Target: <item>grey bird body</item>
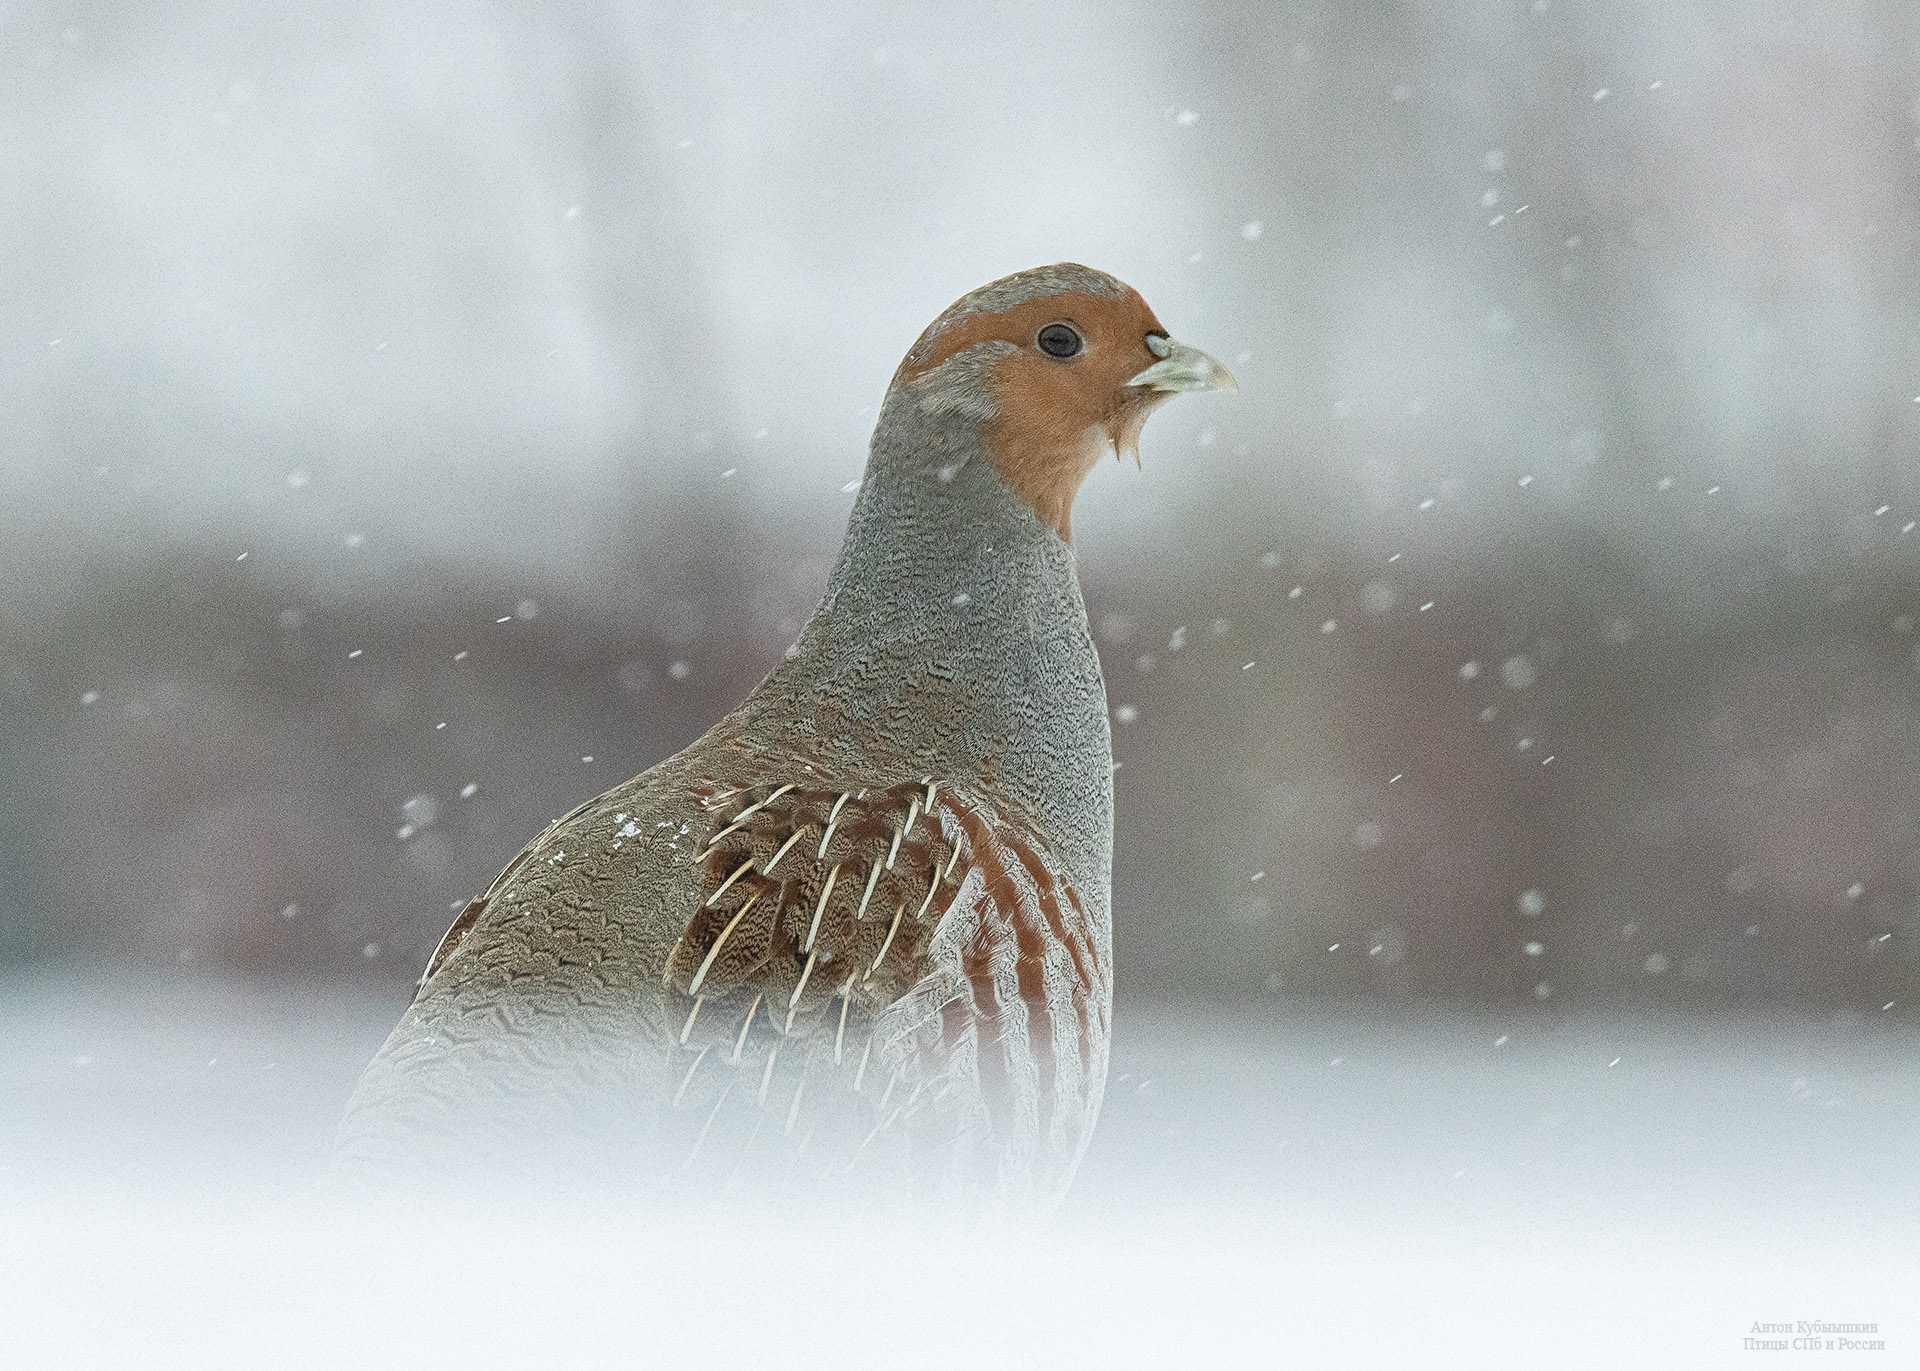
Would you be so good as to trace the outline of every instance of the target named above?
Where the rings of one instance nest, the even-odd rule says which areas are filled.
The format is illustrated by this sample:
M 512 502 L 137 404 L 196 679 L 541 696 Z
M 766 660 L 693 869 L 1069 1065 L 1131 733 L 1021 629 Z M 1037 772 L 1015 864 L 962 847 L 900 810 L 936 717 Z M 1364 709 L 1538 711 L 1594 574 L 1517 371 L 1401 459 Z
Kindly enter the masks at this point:
M 410 1006 L 362 1079 L 341 1128 L 336 1166 L 362 1175 L 489 1166 L 704 1185 L 877 1180 L 906 1187 L 1048 1199 L 1064 1190 L 1091 1133 L 1104 1087 L 1110 1005 L 1111 755 L 1104 686 L 1067 542 L 988 456 L 999 403 L 975 346 L 922 373 L 910 369 L 958 320 L 1072 289 L 1099 300 L 1126 289 L 1087 268 L 1061 266 L 1006 279 L 960 301 L 926 332 L 887 394 L 841 555 L 822 601 L 783 661 L 701 740 L 550 826 L 455 923 Z

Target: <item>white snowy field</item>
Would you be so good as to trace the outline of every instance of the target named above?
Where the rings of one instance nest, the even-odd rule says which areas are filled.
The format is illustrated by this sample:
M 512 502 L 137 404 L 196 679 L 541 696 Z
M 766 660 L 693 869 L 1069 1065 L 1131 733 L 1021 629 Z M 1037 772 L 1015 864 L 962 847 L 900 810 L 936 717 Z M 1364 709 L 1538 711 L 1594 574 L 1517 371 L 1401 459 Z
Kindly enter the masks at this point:
M 1750 1364 L 1755 1323 L 1877 1324 L 1875 1333 L 1801 1332 L 1876 1366 L 1920 1365 L 1920 1032 L 1890 1021 L 1443 1010 L 1415 1014 L 1265 1001 L 1205 1008 L 1121 1003 L 1107 1111 L 1074 1193 L 1059 1218 L 1026 1230 L 901 1231 L 869 1215 L 824 1213 L 797 1195 L 790 1213 L 644 1213 L 609 1198 L 507 1195 L 486 1209 L 345 1204 L 311 1189 L 338 1105 L 400 1006 L 330 988 L 67 972 L 0 976 L 0 1367 L 1124 1365 L 1708 1366 Z

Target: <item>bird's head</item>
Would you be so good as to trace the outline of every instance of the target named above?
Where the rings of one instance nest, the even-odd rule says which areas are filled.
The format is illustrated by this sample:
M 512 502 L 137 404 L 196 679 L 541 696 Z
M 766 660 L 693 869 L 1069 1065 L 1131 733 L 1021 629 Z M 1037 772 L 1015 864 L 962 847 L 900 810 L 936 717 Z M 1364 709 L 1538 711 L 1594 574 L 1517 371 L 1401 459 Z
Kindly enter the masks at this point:
M 1013 274 L 975 290 L 954 303 L 928 327 L 900 365 L 889 396 L 932 416 L 979 426 L 978 444 L 1003 480 L 1069 541 L 1071 504 L 1083 479 L 1106 451 L 1137 456 L 1139 436 L 1147 416 L 1174 393 L 1238 388 L 1230 372 L 1207 354 L 1173 340 L 1138 293 L 1107 274 L 1069 262 Z

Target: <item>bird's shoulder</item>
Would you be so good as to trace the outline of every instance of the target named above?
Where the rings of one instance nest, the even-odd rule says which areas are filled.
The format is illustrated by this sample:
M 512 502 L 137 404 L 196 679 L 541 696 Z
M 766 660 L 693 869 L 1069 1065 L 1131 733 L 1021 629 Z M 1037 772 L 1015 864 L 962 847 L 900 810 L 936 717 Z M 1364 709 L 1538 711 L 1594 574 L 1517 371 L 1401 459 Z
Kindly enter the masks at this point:
M 870 1155 L 889 1138 L 965 1140 L 941 1164 L 994 1175 L 1015 1155 L 1027 1183 L 1051 1188 L 1067 1175 L 1096 1113 L 1105 1067 L 1110 986 L 1104 939 L 1040 833 L 975 786 L 929 777 L 837 781 L 812 768 L 770 766 L 750 784 L 691 770 L 641 791 L 609 792 L 553 824 L 460 913 L 428 965 L 417 1007 L 450 1039 L 524 1001 L 570 1017 L 601 1001 L 616 979 L 633 1019 L 630 1042 L 661 1074 L 663 1104 L 715 1147 L 729 1117 L 752 1132 L 759 1110 L 775 1108 L 780 1138 L 804 1139 L 812 1127 L 859 1124 L 833 1155 Z M 605 871 L 594 855 L 672 843 L 673 863 L 640 864 L 662 887 L 643 897 L 649 952 L 630 956 L 620 977 L 589 963 L 577 927 L 556 939 L 549 902 L 577 898 L 579 886 L 558 887 L 569 864 Z
M 1041 836 L 975 788 L 926 776 L 887 784 L 838 785 L 806 776 L 714 791 L 703 797 L 716 822 L 703 850 L 701 896 L 661 968 L 678 1074 L 676 1101 L 705 1088 L 718 1101 L 735 1084 L 758 1107 L 784 1099 L 782 1134 L 836 1117 L 866 1120 L 853 1152 L 884 1139 L 917 1139 L 953 1173 L 1052 1190 L 1070 1173 L 1097 1110 L 1106 1063 L 1110 985 L 1103 938 Z
M 855 977 L 858 998 L 876 1007 L 891 1002 L 921 978 L 936 930 L 972 878 L 983 901 L 1028 910 L 1065 930 L 1077 921 L 1078 901 L 1034 827 L 970 786 L 937 778 L 836 780 L 809 766 L 761 766 L 758 779 L 744 783 L 699 772 L 636 780 L 592 799 L 551 823 L 458 912 L 428 960 L 419 983 L 424 989 L 456 958 L 492 946 L 540 941 L 556 922 L 583 919 L 629 931 L 652 950 L 637 955 L 665 986 L 693 998 L 748 986 L 792 999 L 797 1013 L 826 986 Z

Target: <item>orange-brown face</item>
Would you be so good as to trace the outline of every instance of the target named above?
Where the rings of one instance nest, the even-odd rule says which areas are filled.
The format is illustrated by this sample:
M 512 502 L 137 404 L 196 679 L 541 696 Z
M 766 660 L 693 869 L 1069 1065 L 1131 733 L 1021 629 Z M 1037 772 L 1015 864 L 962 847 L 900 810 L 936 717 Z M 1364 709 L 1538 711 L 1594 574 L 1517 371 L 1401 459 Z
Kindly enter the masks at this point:
M 1122 287 L 1117 297 L 1070 290 L 1030 299 L 1000 311 L 962 315 L 938 334 L 925 354 L 909 356 L 895 382 L 910 385 L 953 357 L 986 342 L 1012 346 L 997 348 L 986 377 L 994 411 L 983 433 L 988 456 L 1003 479 L 1063 536 L 1070 539 L 1070 508 L 1082 480 L 1106 451 L 1135 454 L 1142 426 L 1153 409 L 1180 390 L 1233 388 L 1232 376 L 1203 354 L 1173 343 L 1138 292 Z

